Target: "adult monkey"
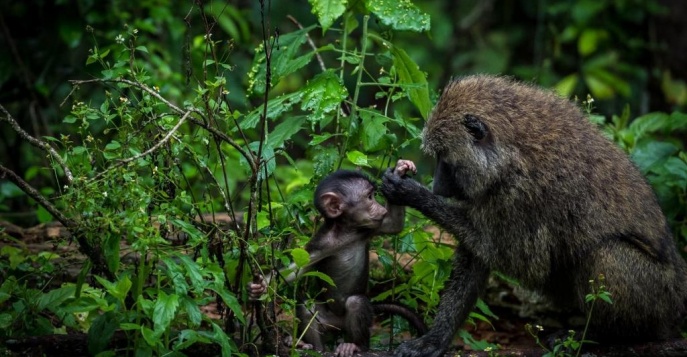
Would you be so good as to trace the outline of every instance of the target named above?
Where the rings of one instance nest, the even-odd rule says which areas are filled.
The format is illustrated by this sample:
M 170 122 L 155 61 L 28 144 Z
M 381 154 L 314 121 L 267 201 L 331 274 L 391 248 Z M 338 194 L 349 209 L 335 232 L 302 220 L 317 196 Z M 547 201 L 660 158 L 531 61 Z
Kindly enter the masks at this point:
M 371 326 L 374 313 L 396 314 L 406 318 L 421 335 L 427 330 L 421 318 L 405 307 L 396 303 L 372 304 L 366 296 L 369 278 L 369 248 L 371 239 L 378 234 L 399 233 L 404 227 L 405 207 L 389 205 L 385 207 L 379 204 L 375 198 L 375 186 L 366 175 L 357 171 L 340 170 L 324 178 L 318 185 L 315 191 L 314 204 L 324 219 L 324 223 L 305 247 L 311 257 L 308 265 L 297 271 L 295 263 L 279 273 L 287 273 L 284 280 L 289 283 L 307 271 L 316 270 L 329 276 L 336 285 L 332 286 L 316 281 L 318 290 L 323 292 L 312 309 L 299 303 L 297 310 L 300 332 L 304 335 L 300 348 L 324 351 L 325 338 L 339 332 L 344 332 L 344 342 L 336 347 L 335 356 L 349 357 L 358 352 L 366 351 L 369 347 Z M 249 297 L 257 299 L 266 292 L 268 282 L 273 278 L 269 276 L 260 282 L 248 284 Z M 409 172 L 416 172 L 414 162 L 406 160 L 398 160 L 395 169 L 390 169 L 391 174 L 403 177 Z M 294 342 L 292 338 L 286 341 L 289 346 Z
M 655 196 L 648 184 L 624 153 L 599 133 L 576 105 L 550 92 L 501 77 L 478 75 L 452 81 L 446 88 L 423 130 L 423 150 L 437 159 L 432 193 L 414 180 L 385 173 L 381 190 L 390 203 L 414 207 L 459 239 L 452 271 L 443 292 L 434 324 L 428 334 L 399 346 L 395 356 L 440 356 L 449 347 L 456 330 L 468 315 L 485 284 L 491 270 L 501 271 L 519 280 L 524 286 L 543 293 L 561 305 L 567 305 L 586 311 L 585 296 L 589 291 L 589 281 L 604 273 L 607 288 L 612 294 L 613 304 L 596 304 L 591 321 L 592 340 L 621 342 L 642 339 L 662 339 L 675 336 L 687 310 L 687 268 L 675 245 Z

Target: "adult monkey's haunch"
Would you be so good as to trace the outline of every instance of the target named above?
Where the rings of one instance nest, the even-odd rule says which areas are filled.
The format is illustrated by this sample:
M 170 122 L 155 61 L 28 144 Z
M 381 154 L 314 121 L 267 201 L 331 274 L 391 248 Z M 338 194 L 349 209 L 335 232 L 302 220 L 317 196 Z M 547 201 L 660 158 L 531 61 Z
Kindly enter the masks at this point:
M 320 182 L 315 192 L 315 206 L 324 218 L 324 223 L 305 248 L 310 256 L 310 263 L 297 272 L 294 264 L 285 270 L 292 272 L 284 278 L 288 283 L 309 270 L 317 270 L 327 275 L 335 282 L 333 287 L 317 280 L 319 290 L 324 292 L 312 310 L 300 304 L 297 311 L 300 332 L 305 331 L 301 347 L 324 350 L 324 336 L 344 332 L 344 342 L 338 345 L 335 352 L 337 356 L 347 357 L 368 349 L 370 340 L 370 329 L 374 312 L 394 314 L 404 317 L 422 334 L 426 328 L 422 320 L 409 309 L 394 303 L 372 305 L 366 295 L 369 278 L 369 247 L 371 238 L 379 234 L 400 232 L 403 228 L 405 207 L 389 205 L 383 207 L 375 200 L 375 187 L 367 176 L 359 172 L 342 170 L 329 175 Z M 400 159 L 391 174 L 401 177 L 416 170 L 413 162 Z M 248 286 L 250 298 L 256 299 L 265 293 L 267 284 L 264 280 L 259 283 L 253 283 Z
M 596 304 L 591 321 L 591 338 L 600 341 L 632 342 L 638 339 L 660 339 L 674 336 L 685 315 L 687 290 L 686 264 L 678 252 L 653 192 L 631 161 L 592 125 L 576 105 L 550 92 L 504 78 L 480 75 L 453 81 L 446 87 L 423 132 L 423 150 L 437 159 L 432 193 L 413 179 L 385 173 L 381 190 L 390 203 L 414 207 L 459 239 L 452 272 L 445 286 L 433 327 L 424 336 L 401 345 L 395 356 L 439 356 L 449 347 L 455 332 L 473 307 L 491 270 L 500 271 L 519 280 L 525 287 L 542 292 L 559 304 L 586 310 L 585 296 L 589 291 L 589 281 L 604 273 L 607 288 L 612 294 L 613 304 Z

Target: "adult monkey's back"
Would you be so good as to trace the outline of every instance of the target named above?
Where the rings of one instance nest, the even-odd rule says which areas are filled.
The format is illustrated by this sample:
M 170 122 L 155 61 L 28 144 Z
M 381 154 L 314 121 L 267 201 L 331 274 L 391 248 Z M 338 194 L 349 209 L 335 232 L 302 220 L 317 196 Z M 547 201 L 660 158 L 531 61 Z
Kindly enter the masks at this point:
M 433 326 L 427 334 L 398 348 L 396 356 L 439 356 L 449 347 L 456 331 L 475 304 L 491 270 L 496 270 L 518 279 L 525 287 L 545 293 L 560 305 L 571 305 L 584 311 L 587 306 L 584 299 L 590 288 L 589 281 L 604 273 L 607 288 L 612 294 L 613 304 L 596 304 L 591 321 L 592 338 L 601 341 L 630 341 L 668 338 L 676 334 L 687 309 L 687 268 L 675 245 L 654 193 L 628 157 L 594 127 L 576 105 L 550 92 L 501 77 L 478 75 L 453 81 L 446 87 L 423 132 L 423 150 L 438 159 L 432 192 L 410 178 L 402 178 L 386 173 L 381 190 L 391 203 L 414 207 L 459 239 L 450 279 L 446 283 Z

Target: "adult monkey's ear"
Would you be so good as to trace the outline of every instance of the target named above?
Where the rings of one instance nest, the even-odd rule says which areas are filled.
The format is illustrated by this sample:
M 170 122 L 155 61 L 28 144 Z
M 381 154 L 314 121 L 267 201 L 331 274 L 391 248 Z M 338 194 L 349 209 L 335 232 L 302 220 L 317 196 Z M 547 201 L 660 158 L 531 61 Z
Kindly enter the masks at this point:
M 325 216 L 328 218 L 335 218 L 341 215 L 344 211 L 345 205 L 341 197 L 337 194 L 333 192 L 325 192 L 319 198 L 321 202 L 325 212 Z
M 481 141 L 485 139 L 489 133 L 489 130 L 486 124 L 476 116 L 469 114 L 464 116 L 463 123 L 467 130 L 473 137 L 477 141 Z

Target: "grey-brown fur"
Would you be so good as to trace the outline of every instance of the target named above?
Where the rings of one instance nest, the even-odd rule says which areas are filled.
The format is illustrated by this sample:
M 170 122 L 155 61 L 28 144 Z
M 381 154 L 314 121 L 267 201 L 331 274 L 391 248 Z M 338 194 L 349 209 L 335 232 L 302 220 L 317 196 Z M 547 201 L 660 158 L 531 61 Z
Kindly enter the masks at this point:
M 396 356 L 439 356 L 449 345 L 455 332 L 472 308 L 491 270 L 497 270 L 518 279 L 524 286 L 545 293 L 558 303 L 586 309 L 584 298 L 590 291 L 589 281 L 604 273 L 607 288 L 612 294 L 613 304 L 596 303 L 591 321 L 595 339 L 633 342 L 637 339 L 660 339 L 674 336 L 685 315 L 687 294 L 687 268 L 674 243 L 654 193 L 628 157 L 594 127 L 576 105 L 548 91 L 501 77 L 478 75 L 453 81 L 445 89 L 424 129 L 423 150 L 438 159 L 432 193 L 412 179 L 385 174 L 382 191 L 391 203 L 413 206 L 459 239 L 453 271 L 443 293 L 434 326 L 425 336 L 402 345 Z

